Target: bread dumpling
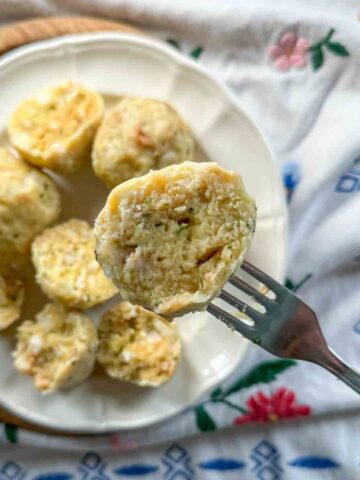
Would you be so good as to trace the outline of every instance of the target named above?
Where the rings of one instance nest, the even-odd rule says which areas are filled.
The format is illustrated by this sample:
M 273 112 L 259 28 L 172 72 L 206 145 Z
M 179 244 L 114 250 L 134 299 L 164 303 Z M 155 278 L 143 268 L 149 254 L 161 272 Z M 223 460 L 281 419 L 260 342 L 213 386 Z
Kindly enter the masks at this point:
M 255 228 L 256 207 L 253 200 L 246 192 L 240 176 L 236 173 L 225 170 L 215 163 L 203 163 L 186 162 L 167 167 L 121 184 L 112 190 L 95 223 L 96 250 L 97 258 L 106 274 L 118 287 L 123 299 L 165 315 L 172 315 L 202 308 L 218 293 L 231 274 L 239 267 L 250 244 Z
M 24 297 L 24 287 L 20 272 L 15 268 L 10 265 L 4 266 L 0 269 L 0 331 L 5 329 L 11 325 L 20 318 Z
M 23 156 L 26 160 L 34 165 L 47 168 L 65 174 L 70 174 L 79 169 L 86 160 L 90 160 L 91 149 L 94 136 L 103 116 L 104 108 L 104 101 L 99 94 L 81 85 L 71 82 L 66 82 L 40 92 L 36 95 L 21 102 L 11 117 L 9 122 L 8 131 L 11 143 Z
M 71 219 L 46 230 L 33 241 L 32 248 L 32 259 L 36 273 L 36 280 L 46 295 L 55 300 L 71 308 L 87 309 L 112 297 L 117 291 L 116 287 L 105 275 L 95 257 L 95 240 L 93 232 L 88 223 L 82 220 Z
M 190 130 L 175 110 L 167 103 L 147 98 L 129 97 L 122 100 L 105 118 L 96 136 L 92 154 L 92 161 L 94 172 L 110 189 L 118 184 L 134 177 L 144 175 L 152 169 L 159 169 L 172 164 L 194 159 L 194 141 Z
M 158 315 L 139 306 L 132 305 L 128 302 L 120 302 L 104 314 L 101 320 L 99 328 L 99 348 L 97 357 L 110 377 L 136 384 L 140 386 L 158 386 L 169 380 L 173 375 L 180 358 L 181 344 L 179 333 L 175 324 L 170 323 Z
M 35 320 L 29 320 L 22 323 L 18 328 L 16 349 L 13 354 L 15 367 L 22 373 L 32 377 L 36 388 L 46 394 L 52 393 L 60 389 L 71 388 L 83 381 L 92 373 L 94 366 L 98 341 L 96 329 L 90 318 L 83 313 L 75 310 L 67 310 L 61 305 L 49 303 L 35 316 Z
M 6 149 L 0 149 L 0 265 L 7 265 L 25 256 L 30 250 L 30 244 L 34 238 L 57 219 L 60 213 L 60 196 L 56 186 L 52 179 L 44 173 L 26 163 L 18 156 Z

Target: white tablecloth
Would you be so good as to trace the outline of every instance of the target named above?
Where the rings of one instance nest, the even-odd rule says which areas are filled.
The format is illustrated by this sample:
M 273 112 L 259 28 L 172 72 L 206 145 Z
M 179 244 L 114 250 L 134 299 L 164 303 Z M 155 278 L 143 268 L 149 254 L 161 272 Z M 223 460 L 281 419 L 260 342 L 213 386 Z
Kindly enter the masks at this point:
M 289 204 L 290 232 L 287 284 L 315 309 L 329 344 L 352 365 L 360 369 L 360 107 L 360 27 L 357 16 L 360 6 L 357 1 L 281 0 L 164 1 L 78 0 L 35 0 L 19 1 L 1 0 L 0 5 L 0 21 L 5 22 L 27 16 L 72 13 L 103 16 L 130 21 L 148 29 L 201 64 L 226 83 L 238 97 L 239 101 L 262 130 L 282 171 Z M 355 479 L 360 477 L 357 429 L 360 425 L 360 402 L 358 396 L 326 372 L 310 364 L 277 360 L 253 346 L 237 373 L 203 403 L 170 421 L 148 429 L 105 436 L 79 439 L 52 437 L 30 433 L 7 425 L 0 429 L 0 480 L 21 480 L 25 478 L 48 480 L 124 478 L 183 479 Z

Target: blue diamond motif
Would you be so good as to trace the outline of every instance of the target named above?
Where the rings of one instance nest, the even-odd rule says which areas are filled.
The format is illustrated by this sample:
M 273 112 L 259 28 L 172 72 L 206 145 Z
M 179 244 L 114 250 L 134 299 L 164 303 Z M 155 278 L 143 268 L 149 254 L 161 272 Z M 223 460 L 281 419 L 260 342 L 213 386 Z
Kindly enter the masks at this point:
M 269 466 L 265 466 L 267 467 L 264 467 L 258 472 L 257 477 L 260 480 L 279 480 L 282 478 L 281 477 L 278 471 L 273 468 Z
M 168 448 L 165 453 L 165 457 L 177 463 L 182 461 L 187 455 L 187 453 L 185 449 L 179 445 L 175 443 Z
M 0 473 L 4 475 L 4 477 L 8 480 L 14 480 L 19 474 L 22 470 L 22 468 L 17 464 L 11 461 L 10 461 L 3 465 L 1 469 Z
M 283 470 L 280 465 L 280 455 L 276 447 L 266 440 L 261 440 L 253 449 L 251 453 L 250 457 L 253 462 L 252 472 L 254 472 L 257 480 L 280 480 L 282 476 Z
M 266 459 L 268 459 L 277 452 L 276 448 L 266 440 L 262 440 L 254 449 L 253 452 L 257 454 L 258 454 L 259 457 Z
M 194 472 L 191 466 L 191 457 L 185 448 L 184 448 L 178 444 L 174 443 L 165 451 L 162 459 L 162 463 L 165 467 L 164 478 L 168 480 L 192 480 Z
M 87 468 L 91 470 L 95 470 L 102 462 L 102 460 L 100 456 L 94 452 L 87 452 L 81 460 L 81 464 L 82 464 Z

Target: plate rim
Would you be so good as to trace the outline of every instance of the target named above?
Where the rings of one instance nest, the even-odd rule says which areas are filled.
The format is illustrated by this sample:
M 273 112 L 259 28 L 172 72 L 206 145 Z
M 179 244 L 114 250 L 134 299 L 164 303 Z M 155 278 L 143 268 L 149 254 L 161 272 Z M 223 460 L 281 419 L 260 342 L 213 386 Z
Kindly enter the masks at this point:
M 283 191 L 279 166 L 274 160 L 274 155 L 260 128 L 248 113 L 241 105 L 238 99 L 228 86 L 205 68 L 171 47 L 162 40 L 148 37 L 133 33 L 111 32 L 93 32 L 91 33 L 72 34 L 43 40 L 19 47 L 4 54 L 0 60 L 0 73 L 8 67 L 38 52 L 44 52 L 63 47 L 67 48 L 73 46 L 93 44 L 100 40 L 110 42 L 123 42 L 147 47 L 156 50 L 164 55 L 169 56 L 181 67 L 196 71 L 215 86 L 226 100 L 229 107 L 240 113 L 255 130 L 269 153 L 278 185 L 281 202 L 279 213 L 283 222 L 283 236 L 284 240 L 281 270 L 278 276 L 278 280 L 282 281 L 285 273 L 287 250 L 288 226 L 288 212 L 286 206 L 285 195 Z M 236 370 L 245 354 L 250 342 L 243 338 L 243 351 L 238 362 L 227 367 L 222 375 L 222 379 L 209 386 L 205 389 L 191 401 L 185 404 L 172 407 L 160 418 L 146 418 L 129 427 L 116 425 L 116 421 L 107 420 L 97 426 L 93 425 L 81 428 L 60 425 L 60 421 L 50 420 L 32 411 L 29 415 L 29 410 L 21 406 L 13 407 L 0 397 L 0 406 L 13 415 L 34 425 L 46 428 L 64 434 L 68 433 L 80 435 L 95 435 L 120 431 L 132 431 L 157 424 L 161 424 L 170 418 L 194 406 L 213 389 L 215 385 L 224 380 Z

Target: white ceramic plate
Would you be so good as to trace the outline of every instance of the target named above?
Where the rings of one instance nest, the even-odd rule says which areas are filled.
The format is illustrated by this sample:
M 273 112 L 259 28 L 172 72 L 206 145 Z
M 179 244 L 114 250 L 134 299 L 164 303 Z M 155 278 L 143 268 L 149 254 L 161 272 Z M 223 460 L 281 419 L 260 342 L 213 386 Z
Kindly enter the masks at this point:
M 9 115 L 21 100 L 41 88 L 69 79 L 81 82 L 108 96 L 128 94 L 153 97 L 170 101 L 190 125 L 202 149 L 209 159 L 242 174 L 247 190 L 255 197 L 258 208 L 257 230 L 248 258 L 278 279 L 283 277 L 286 237 L 286 214 L 279 174 L 272 160 L 270 152 L 257 128 L 237 104 L 229 92 L 195 63 L 156 41 L 122 34 L 104 33 L 71 36 L 38 43 L 18 50 L 0 60 L 0 131 L 4 132 Z M 6 408 L 31 422 L 52 428 L 75 432 L 104 432 L 112 430 L 137 428 L 168 418 L 191 404 L 225 378 L 236 368 L 244 354 L 248 342 L 206 313 L 185 316 L 178 321 L 183 342 L 183 358 L 174 378 L 159 389 L 142 389 L 111 380 L 100 372 L 74 390 L 43 397 L 33 389 L 31 380 L 17 374 L 11 360 L 13 337 L 10 333 L 0 336 L 0 402 Z M 100 182 L 92 174 L 90 168 L 85 168 L 72 177 L 56 179 L 63 193 L 63 219 L 71 217 L 84 218 L 92 222 L 104 202 L 107 192 Z M 27 288 L 26 317 L 37 311 L 45 300 L 38 288 L 30 282 Z M 95 309 L 92 313 L 95 321 L 99 311 Z M 7 142 L 2 134 L 1 143 Z

